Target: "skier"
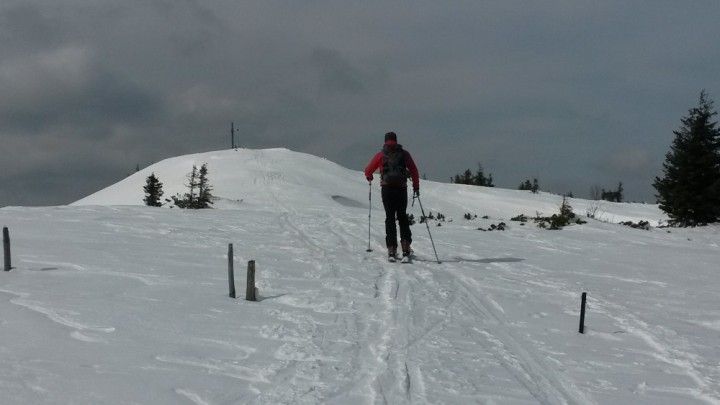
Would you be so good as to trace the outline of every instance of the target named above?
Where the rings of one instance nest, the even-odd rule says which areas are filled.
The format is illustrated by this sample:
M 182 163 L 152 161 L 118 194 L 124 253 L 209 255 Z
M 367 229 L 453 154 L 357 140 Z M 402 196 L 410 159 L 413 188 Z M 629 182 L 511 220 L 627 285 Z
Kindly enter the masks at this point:
M 388 260 L 394 262 L 396 258 L 398 245 L 397 240 L 396 218 L 399 223 L 402 254 L 402 261 L 406 263 L 410 261 L 410 247 L 412 240 L 409 222 L 406 212 L 408 199 L 407 190 L 407 178 L 411 176 L 414 196 L 419 197 L 419 178 L 417 168 L 410 154 L 397 143 L 397 135 L 393 132 L 386 132 L 383 149 L 374 156 L 365 168 L 366 178 L 371 185 L 373 178 L 373 173 L 379 169 L 381 180 L 381 194 L 386 217 L 385 223 L 386 227 L 386 244 L 388 251 Z

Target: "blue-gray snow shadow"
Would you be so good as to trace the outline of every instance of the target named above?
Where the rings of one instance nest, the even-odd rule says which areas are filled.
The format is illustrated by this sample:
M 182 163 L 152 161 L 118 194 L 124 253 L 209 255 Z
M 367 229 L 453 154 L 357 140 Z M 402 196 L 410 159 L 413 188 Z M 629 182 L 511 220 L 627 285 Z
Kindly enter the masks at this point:
M 362 208 L 367 209 L 368 205 L 362 202 L 355 200 L 342 196 L 337 195 L 333 195 L 332 198 L 335 201 L 344 206 L 355 208 Z
M 282 293 L 284 294 L 279 294 L 271 296 L 263 296 L 259 294 L 256 297 L 257 302 L 260 302 L 266 300 L 271 300 L 279 298 L 290 294 L 286 293 Z
M 441 257 L 439 262 L 446 263 L 458 263 L 462 262 L 479 263 L 510 263 L 521 262 L 525 260 L 521 258 L 488 258 L 476 259 L 468 258 L 456 257 L 445 259 Z M 437 260 L 431 258 L 417 257 L 414 260 L 422 262 L 436 262 Z
M 32 267 L 28 268 L 20 267 L 22 268 L 14 267 L 9 268 L 12 270 L 25 271 L 51 271 L 60 270 L 60 268 L 58 267 L 50 267 L 38 268 Z

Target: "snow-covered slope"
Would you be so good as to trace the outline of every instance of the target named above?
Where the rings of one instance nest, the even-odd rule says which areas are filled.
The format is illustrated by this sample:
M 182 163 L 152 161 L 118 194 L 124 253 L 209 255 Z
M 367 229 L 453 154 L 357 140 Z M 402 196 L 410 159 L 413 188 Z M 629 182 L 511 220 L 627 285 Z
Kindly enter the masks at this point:
M 363 173 L 359 170 L 350 170 L 330 161 L 306 154 L 283 149 L 254 150 L 240 149 L 196 154 L 168 159 L 148 167 L 109 187 L 76 202 L 71 205 L 143 205 L 144 187 L 147 176 L 154 172 L 163 184 L 166 197 L 187 192 L 187 177 L 193 166 L 207 165 L 213 193 L 218 198 L 213 208 L 230 209 L 245 206 L 274 206 L 280 201 L 304 207 L 322 207 L 332 201 L 351 206 L 367 208 L 369 190 Z M 507 219 L 522 214 L 533 217 L 538 213 L 545 215 L 557 213 L 562 202 L 562 196 L 544 193 L 535 194 L 525 191 L 447 184 L 421 180 L 421 198 L 427 210 L 459 218 L 468 213 L 502 219 Z M 596 218 L 611 222 L 647 220 L 654 225 L 666 217 L 655 205 L 600 202 L 577 199 L 569 199 L 575 212 L 583 217 L 590 208 L 596 208 Z M 376 175 L 374 208 L 382 208 Z
M 294 199 L 300 206 L 326 204 L 333 196 L 331 192 L 361 199 L 365 190 L 357 188 L 356 173 L 327 160 L 285 149 L 253 150 L 239 149 L 189 155 L 167 159 L 135 173 L 122 181 L 72 204 L 73 205 L 143 205 L 144 193 L 143 189 L 147 176 L 154 172 L 162 183 L 166 199 L 170 196 L 187 192 L 188 175 L 194 165 L 198 168 L 207 163 L 209 181 L 214 188 L 212 192 L 219 199 L 217 208 L 237 208 L 240 201 L 255 206 L 272 206 L 280 199 Z
M 11 404 L 426 404 L 720 404 L 720 296 L 717 292 L 720 227 L 638 230 L 600 220 L 554 232 L 507 220 L 513 215 L 557 212 L 561 198 L 554 195 L 423 182 L 421 188 L 424 209 L 444 213 L 448 221 L 430 228 L 442 264 L 435 263 L 427 227 L 412 226 L 417 260 L 409 266 L 384 261 L 383 220 L 376 183 L 373 187 L 373 207 L 368 254 L 368 187 L 361 173 L 312 156 L 277 149 L 224 151 L 168 159 L 68 207 L 0 208 L 0 223 L 11 230 L 13 271 L 0 273 L 0 402 Z M 153 170 L 165 185 L 166 195 L 184 192 L 185 173 L 207 162 L 219 209 L 195 211 L 142 207 L 142 185 Z M 234 244 L 237 293 L 244 297 L 246 261 L 255 259 L 260 302 L 229 299 L 227 272 L 229 243 Z M 600 209 L 607 220 L 657 221 L 663 217 L 654 205 L 606 204 Z M 581 292 L 589 292 L 586 334 L 577 334 Z M 509 225 L 507 231 L 479 232 L 503 220 Z M 574 199 L 570 202 L 581 215 L 589 202 Z M 489 215 L 489 219 L 464 220 L 462 214 Z M 409 211 L 419 217 L 417 204 Z

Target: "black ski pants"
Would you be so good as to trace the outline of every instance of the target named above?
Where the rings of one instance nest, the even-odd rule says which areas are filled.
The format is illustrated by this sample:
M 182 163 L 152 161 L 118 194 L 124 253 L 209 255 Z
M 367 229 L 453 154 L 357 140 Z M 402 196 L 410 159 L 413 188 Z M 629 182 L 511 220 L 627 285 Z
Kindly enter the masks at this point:
M 381 186 L 382 201 L 386 215 L 385 226 L 386 224 L 386 245 L 388 248 L 393 247 L 397 248 L 398 244 L 397 239 L 396 218 L 399 223 L 401 241 L 407 242 L 408 247 L 412 240 L 409 221 L 406 213 L 408 198 L 406 187 Z

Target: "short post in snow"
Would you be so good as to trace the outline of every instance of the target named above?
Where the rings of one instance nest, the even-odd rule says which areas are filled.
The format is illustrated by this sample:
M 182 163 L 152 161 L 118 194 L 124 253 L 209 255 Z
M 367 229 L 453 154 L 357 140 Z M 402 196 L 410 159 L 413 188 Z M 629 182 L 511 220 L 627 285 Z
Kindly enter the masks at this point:
M 584 292 L 582 293 L 581 306 L 580 320 L 579 329 L 579 333 L 584 334 L 585 311 L 586 307 L 586 302 L 587 294 L 588 293 Z
M 233 244 L 229 244 L 228 249 L 228 268 L 229 290 L 229 297 L 236 298 L 235 284 L 234 279 L 234 267 L 233 248 Z
M 256 293 L 255 280 L 255 262 L 256 261 L 252 260 L 248 262 L 247 275 L 246 298 L 246 300 L 251 301 L 257 301 Z
M 9 231 L 7 227 L 3 227 L 3 240 L 4 262 L 4 271 L 11 271 L 11 259 L 10 242 Z

